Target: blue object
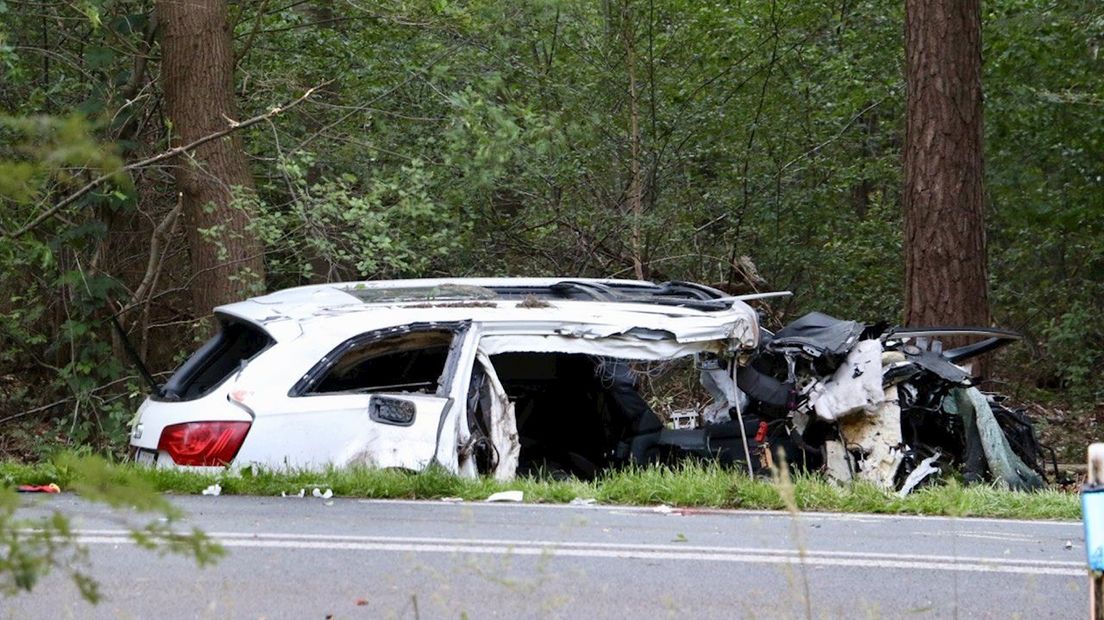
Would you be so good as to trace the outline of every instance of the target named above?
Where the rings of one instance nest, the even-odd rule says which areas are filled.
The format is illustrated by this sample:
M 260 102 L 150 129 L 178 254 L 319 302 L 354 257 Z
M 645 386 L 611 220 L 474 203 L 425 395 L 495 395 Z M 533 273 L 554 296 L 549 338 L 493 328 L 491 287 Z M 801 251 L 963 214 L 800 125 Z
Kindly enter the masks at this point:
M 1082 490 L 1081 496 L 1082 504 L 1082 512 L 1085 534 L 1085 541 L 1088 567 L 1094 571 L 1104 571 L 1104 487 L 1090 487 L 1086 485 Z

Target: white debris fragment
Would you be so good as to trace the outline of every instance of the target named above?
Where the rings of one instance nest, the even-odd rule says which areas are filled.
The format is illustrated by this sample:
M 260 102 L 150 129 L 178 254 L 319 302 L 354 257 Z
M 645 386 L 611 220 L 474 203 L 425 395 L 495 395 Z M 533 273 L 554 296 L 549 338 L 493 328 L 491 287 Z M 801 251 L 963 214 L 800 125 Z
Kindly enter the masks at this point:
M 442 497 L 439 501 L 447 503 L 460 503 L 464 501 L 464 499 L 460 497 Z
M 1073 548 L 1073 544 L 1071 540 L 1067 540 L 1065 544 L 1065 549 L 1069 550 Z
M 313 497 L 325 499 L 329 499 L 333 497 L 333 493 L 332 489 L 327 488 L 325 492 L 323 492 L 317 487 L 312 490 Z
M 817 415 L 825 420 L 836 420 L 858 412 L 876 413 L 886 399 L 882 383 L 882 346 L 878 339 L 862 341 L 851 350 L 846 359 L 829 379 L 821 381 L 809 398 L 809 403 L 813 405 Z
M 674 511 L 673 507 L 663 504 L 652 508 L 652 512 L 663 514 L 672 514 Z
M 202 495 L 209 496 L 219 496 L 221 493 L 222 487 L 217 483 L 209 486 L 202 491 Z
M 586 498 L 576 497 L 569 502 L 570 505 L 588 506 L 597 504 L 597 500 L 593 498 Z
M 296 497 L 301 498 L 305 497 L 305 489 L 301 488 L 297 494 L 293 493 L 294 494 L 289 495 L 285 492 L 281 492 L 281 497 Z
M 939 473 L 940 469 L 933 465 L 942 454 L 937 451 L 934 455 L 923 460 L 907 477 L 897 495 L 902 498 L 912 491 L 918 484 L 930 475 Z
M 523 502 L 523 492 L 519 490 L 512 490 L 510 491 L 504 491 L 495 493 L 486 498 L 486 502 Z
M 901 447 L 903 443 L 901 424 L 901 411 L 898 402 L 897 386 L 889 386 L 884 391 L 885 399 L 875 414 L 850 416 L 839 421 L 839 430 L 845 446 L 850 449 L 854 446 L 862 454 L 858 463 L 857 479 L 871 482 L 887 490 L 892 490 L 895 475 L 904 457 Z

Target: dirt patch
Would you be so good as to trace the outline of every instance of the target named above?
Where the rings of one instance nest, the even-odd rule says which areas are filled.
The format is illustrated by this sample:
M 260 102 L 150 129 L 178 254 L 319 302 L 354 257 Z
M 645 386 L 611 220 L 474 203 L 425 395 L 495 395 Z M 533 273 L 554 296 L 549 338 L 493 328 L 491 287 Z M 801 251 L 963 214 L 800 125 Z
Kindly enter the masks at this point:
M 1104 403 L 1088 410 L 1077 410 L 1060 405 L 1024 404 L 1028 414 L 1036 426 L 1036 431 L 1041 442 L 1053 448 L 1060 463 L 1081 464 L 1086 461 L 1086 451 L 1089 444 L 1098 441 L 1104 441 Z

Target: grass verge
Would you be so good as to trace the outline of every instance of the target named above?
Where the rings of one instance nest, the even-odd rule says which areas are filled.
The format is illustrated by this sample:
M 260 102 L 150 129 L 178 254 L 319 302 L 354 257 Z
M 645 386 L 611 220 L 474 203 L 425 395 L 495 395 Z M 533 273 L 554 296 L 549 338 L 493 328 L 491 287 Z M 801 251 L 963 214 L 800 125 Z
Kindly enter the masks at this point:
M 526 502 L 565 503 L 577 498 L 592 498 L 603 504 L 632 505 L 667 505 L 683 507 L 786 510 L 788 493 L 792 493 L 792 501 L 800 511 L 930 515 L 1033 519 L 1080 519 L 1080 501 L 1076 494 L 1053 490 L 1026 493 L 1008 491 L 984 485 L 965 485 L 953 479 L 917 490 L 902 499 L 866 483 L 838 486 L 810 473 L 794 476 L 789 491 L 775 481 L 749 478 L 746 474 L 712 465 L 689 464 L 678 467 L 641 468 L 611 472 L 593 481 L 522 478 L 504 483 L 490 479 L 461 479 L 438 469 L 417 474 L 393 470 L 352 469 L 317 472 L 247 470 L 231 473 L 207 474 L 124 465 L 124 469 L 162 493 L 197 494 L 213 483 L 220 483 L 223 494 L 266 496 L 298 493 L 300 489 L 332 489 L 335 496 L 386 499 L 425 499 L 458 498 L 477 502 L 500 490 L 522 490 Z M 0 463 L 0 483 L 8 485 L 57 483 L 64 489 L 82 480 L 82 474 L 62 459 L 38 464 Z

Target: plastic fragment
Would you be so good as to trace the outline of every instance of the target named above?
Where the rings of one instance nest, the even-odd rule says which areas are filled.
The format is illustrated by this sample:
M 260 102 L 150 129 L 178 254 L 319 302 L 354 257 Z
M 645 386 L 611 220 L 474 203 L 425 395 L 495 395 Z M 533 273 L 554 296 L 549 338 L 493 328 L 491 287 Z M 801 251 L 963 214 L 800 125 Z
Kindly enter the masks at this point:
M 332 489 L 327 489 L 324 493 L 317 487 L 312 490 L 312 495 L 317 498 L 328 499 L 333 498 L 333 493 Z
M 586 498 L 576 497 L 569 502 L 570 505 L 575 505 L 586 506 L 595 505 L 597 502 L 597 500 L 593 498 Z
M 61 491 L 60 487 L 54 483 L 50 483 L 45 485 L 22 485 L 16 488 L 19 493 L 60 493 Z
M 509 491 L 504 491 L 495 493 L 486 498 L 485 502 L 513 502 L 515 503 L 523 501 L 523 492 L 519 490 L 513 490 Z
M 915 488 L 918 484 L 931 475 L 939 473 L 941 470 L 937 467 L 933 465 L 942 454 L 937 451 L 934 455 L 923 460 L 908 476 L 904 482 L 901 489 L 897 492 L 897 496 L 903 498 Z
M 220 484 L 215 483 L 202 490 L 201 494 L 207 496 L 217 496 L 221 495 L 222 488 Z

